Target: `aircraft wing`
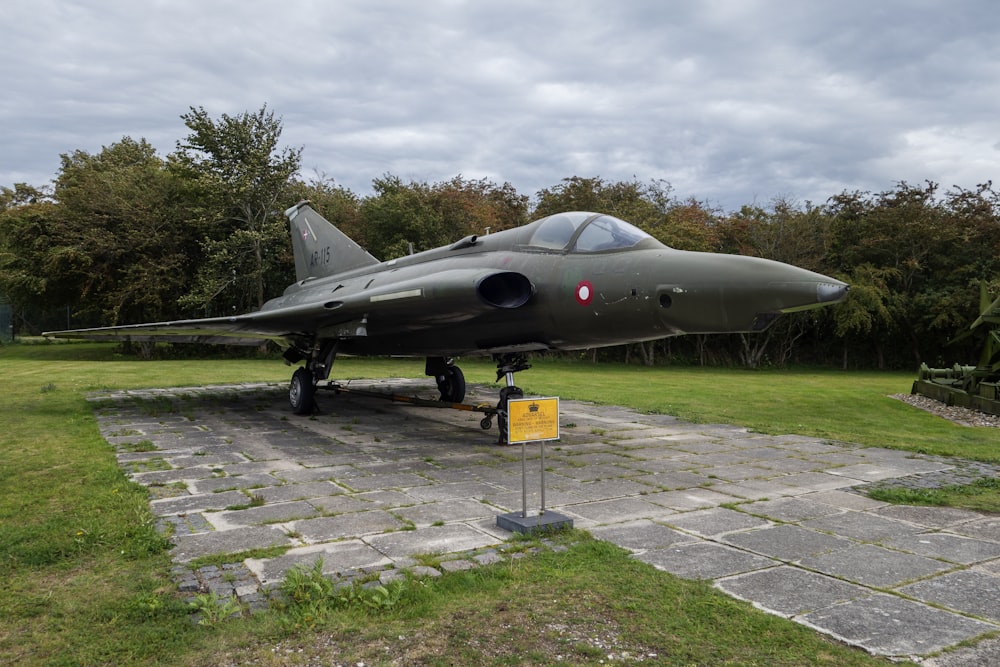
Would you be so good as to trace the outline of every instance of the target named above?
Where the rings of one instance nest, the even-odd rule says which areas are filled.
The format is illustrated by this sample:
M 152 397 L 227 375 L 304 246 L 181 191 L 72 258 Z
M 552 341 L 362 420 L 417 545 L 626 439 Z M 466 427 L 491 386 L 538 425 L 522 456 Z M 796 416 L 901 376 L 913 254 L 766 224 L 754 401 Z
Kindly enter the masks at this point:
M 297 340 L 317 335 L 323 338 L 348 338 L 367 335 L 367 325 L 375 325 L 381 334 L 400 334 L 429 327 L 454 324 L 498 308 L 518 308 L 530 298 L 534 288 L 525 276 L 514 272 L 485 269 L 458 269 L 437 272 L 429 276 L 388 283 L 381 287 L 340 294 L 327 292 L 324 299 L 313 299 L 294 305 L 277 305 L 244 315 L 47 332 L 43 334 L 48 337 L 99 340 L 123 340 L 245 345 L 256 345 L 268 340 L 286 346 Z
M 107 341 L 127 340 L 238 345 L 258 345 L 269 340 L 282 344 L 304 332 L 294 326 L 297 310 L 306 310 L 306 308 L 289 308 L 272 311 L 266 311 L 236 316 L 172 321 L 94 328 L 44 332 L 45 337 Z

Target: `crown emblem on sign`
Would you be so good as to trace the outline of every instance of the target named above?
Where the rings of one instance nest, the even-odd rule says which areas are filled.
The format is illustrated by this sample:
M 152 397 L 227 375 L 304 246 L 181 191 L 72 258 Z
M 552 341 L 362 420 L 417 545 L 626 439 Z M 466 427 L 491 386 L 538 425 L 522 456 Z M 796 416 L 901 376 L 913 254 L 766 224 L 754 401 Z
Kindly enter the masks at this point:
M 539 406 L 538 404 L 533 402 L 533 403 L 529 405 L 529 412 L 538 412 L 539 410 Z

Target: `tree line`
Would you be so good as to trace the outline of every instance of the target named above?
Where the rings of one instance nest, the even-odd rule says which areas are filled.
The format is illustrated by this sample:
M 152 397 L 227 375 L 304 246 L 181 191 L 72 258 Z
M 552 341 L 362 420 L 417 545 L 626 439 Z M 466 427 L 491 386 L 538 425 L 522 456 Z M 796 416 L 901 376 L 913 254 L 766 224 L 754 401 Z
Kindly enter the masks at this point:
M 408 182 L 388 173 L 372 182 L 372 193 L 362 197 L 324 177 L 308 180 L 300 178 L 301 150 L 280 145 L 281 121 L 265 106 L 255 112 L 213 118 L 201 107 L 180 116 L 190 133 L 164 158 L 146 140 L 126 137 L 94 154 L 79 150 L 64 155 L 52 185 L 0 187 L 0 294 L 11 301 L 17 335 L 37 334 L 40 330 L 146 322 L 247 312 L 257 308 L 294 281 L 294 266 L 283 210 L 303 198 L 375 256 L 384 260 L 444 245 L 464 236 L 512 228 L 562 210 L 593 210 L 624 218 L 676 249 L 763 256 L 836 277 L 852 285 L 847 300 L 832 307 L 784 316 L 766 333 L 684 337 L 580 353 L 583 358 L 658 363 L 758 366 L 795 363 L 882 369 L 975 362 L 978 342 L 948 343 L 978 316 L 979 285 L 985 281 L 993 294 L 1000 290 L 1000 197 L 989 181 L 972 189 L 900 182 L 884 192 L 844 191 L 819 204 L 777 198 L 764 206 L 749 204 L 729 213 L 693 198 L 679 198 L 664 180 L 610 182 L 598 177 L 570 177 L 529 197 L 508 184 L 458 176 L 440 183 Z

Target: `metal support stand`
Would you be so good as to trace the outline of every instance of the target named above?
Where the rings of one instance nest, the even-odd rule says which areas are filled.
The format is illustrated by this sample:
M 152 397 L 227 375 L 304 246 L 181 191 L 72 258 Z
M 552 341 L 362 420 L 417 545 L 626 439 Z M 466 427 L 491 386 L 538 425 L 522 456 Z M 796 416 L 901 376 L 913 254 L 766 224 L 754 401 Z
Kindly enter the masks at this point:
M 556 512 L 546 511 L 545 506 L 545 471 L 544 442 L 539 442 L 540 448 L 540 509 L 537 516 L 528 516 L 527 509 L 527 482 L 526 443 L 522 442 L 522 511 L 503 514 L 497 516 L 497 526 L 502 529 L 523 534 L 532 534 L 542 532 L 552 532 L 573 528 L 573 519 Z

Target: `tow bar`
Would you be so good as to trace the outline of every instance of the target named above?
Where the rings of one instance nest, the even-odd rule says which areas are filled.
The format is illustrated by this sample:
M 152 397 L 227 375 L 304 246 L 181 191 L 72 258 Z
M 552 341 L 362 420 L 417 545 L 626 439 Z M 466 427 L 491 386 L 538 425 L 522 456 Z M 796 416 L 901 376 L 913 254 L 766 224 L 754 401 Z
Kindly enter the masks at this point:
M 317 382 L 316 388 L 330 390 L 337 394 L 352 394 L 365 397 L 377 398 L 394 402 L 405 403 L 421 407 L 439 408 L 482 413 L 486 415 L 480 420 L 480 426 L 484 431 L 492 428 L 492 420 L 499 412 L 497 407 L 486 403 L 476 404 L 457 403 L 437 400 L 423 399 L 418 397 L 360 389 L 350 388 L 338 382 L 328 380 Z

